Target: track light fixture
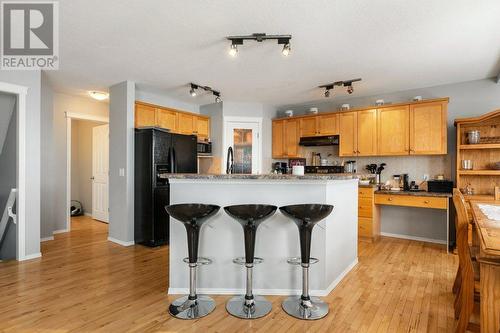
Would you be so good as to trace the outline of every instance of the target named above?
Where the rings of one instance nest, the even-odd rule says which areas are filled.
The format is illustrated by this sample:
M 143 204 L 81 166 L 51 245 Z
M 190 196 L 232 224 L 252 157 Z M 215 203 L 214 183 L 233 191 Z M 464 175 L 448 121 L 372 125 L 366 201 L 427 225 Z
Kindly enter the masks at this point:
M 253 33 L 252 35 L 236 36 L 231 36 L 225 37 L 232 42 L 229 50 L 229 54 L 234 57 L 238 55 L 238 50 L 237 45 L 243 45 L 244 40 L 253 40 L 258 42 L 262 42 L 265 40 L 277 40 L 278 45 L 283 45 L 282 54 L 287 57 L 291 51 L 290 41 L 292 37 L 291 35 L 268 35 L 265 33 Z
M 220 92 L 215 90 L 208 86 L 202 86 L 197 84 L 191 83 L 190 84 L 190 95 L 193 97 L 197 96 L 196 90 L 201 89 L 207 92 L 213 93 L 212 94 L 214 97 L 215 95 L 215 102 L 218 103 L 222 102 L 221 95 L 221 93 Z
M 352 94 L 354 91 L 353 84 L 351 83 L 356 82 L 363 80 L 360 78 L 356 78 L 358 79 L 354 79 L 342 81 L 338 81 L 331 83 L 318 86 L 320 88 L 324 88 L 325 90 L 324 95 L 327 99 L 330 95 L 330 90 L 333 90 L 335 86 L 342 86 L 347 87 L 347 90 L 346 90 L 348 94 Z

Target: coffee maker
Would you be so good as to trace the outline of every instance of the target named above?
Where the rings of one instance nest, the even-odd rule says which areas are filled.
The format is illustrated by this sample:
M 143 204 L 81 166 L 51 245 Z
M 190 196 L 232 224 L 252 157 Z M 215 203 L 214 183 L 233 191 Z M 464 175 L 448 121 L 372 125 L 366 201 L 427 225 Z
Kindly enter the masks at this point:
M 404 191 L 409 191 L 410 189 L 409 181 L 409 177 L 408 174 L 401 174 L 400 177 L 400 181 L 401 183 L 400 188 Z

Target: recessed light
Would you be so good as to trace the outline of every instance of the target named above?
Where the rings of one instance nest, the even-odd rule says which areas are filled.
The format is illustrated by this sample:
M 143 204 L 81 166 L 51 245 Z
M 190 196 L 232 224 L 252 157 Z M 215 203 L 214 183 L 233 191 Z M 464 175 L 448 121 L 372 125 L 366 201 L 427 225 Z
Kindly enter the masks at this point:
M 109 94 L 105 92 L 93 91 L 89 91 L 89 95 L 93 98 L 100 101 L 105 100 L 109 98 Z

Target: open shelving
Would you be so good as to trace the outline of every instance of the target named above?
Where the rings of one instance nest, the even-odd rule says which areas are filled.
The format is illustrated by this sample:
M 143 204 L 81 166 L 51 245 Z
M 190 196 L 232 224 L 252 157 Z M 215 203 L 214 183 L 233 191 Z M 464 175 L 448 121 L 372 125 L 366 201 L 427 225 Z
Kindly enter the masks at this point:
M 496 137 L 500 136 L 500 109 L 478 117 L 456 119 L 455 124 L 457 131 L 456 177 L 456 187 L 462 189 L 469 185 L 474 189 L 474 194 L 465 196 L 466 200 L 494 200 L 494 188 L 500 185 L 500 170 L 495 170 L 493 164 L 500 161 L 500 143 L 490 143 L 468 144 L 467 135 L 468 131 L 479 130 L 481 138 L 490 137 Z M 461 160 L 473 160 L 473 170 L 461 170 Z

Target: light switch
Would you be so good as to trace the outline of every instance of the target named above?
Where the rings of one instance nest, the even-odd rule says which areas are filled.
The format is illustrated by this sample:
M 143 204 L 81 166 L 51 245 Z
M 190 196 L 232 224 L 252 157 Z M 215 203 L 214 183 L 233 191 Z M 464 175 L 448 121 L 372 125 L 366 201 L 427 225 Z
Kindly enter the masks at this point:
M 125 169 L 123 168 L 119 168 L 119 176 L 124 177 L 125 175 Z

